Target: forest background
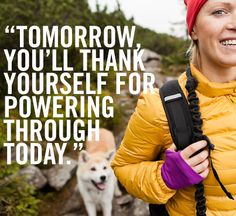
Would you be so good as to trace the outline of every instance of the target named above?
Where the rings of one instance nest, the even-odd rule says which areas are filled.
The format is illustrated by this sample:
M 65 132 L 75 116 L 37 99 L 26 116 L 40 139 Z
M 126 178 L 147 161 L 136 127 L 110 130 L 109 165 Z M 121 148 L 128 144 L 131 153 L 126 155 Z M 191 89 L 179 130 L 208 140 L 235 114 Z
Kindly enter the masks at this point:
M 26 25 L 29 26 L 34 25 L 41 26 L 45 25 L 50 26 L 58 25 L 59 26 L 68 25 L 72 26 L 81 25 L 87 28 L 92 25 L 100 26 L 103 29 L 106 25 L 119 26 L 129 26 L 136 25 L 136 32 L 134 44 L 141 43 L 141 47 L 152 50 L 162 56 L 162 73 L 170 75 L 178 75 L 174 68 L 185 65 L 187 61 L 185 53 L 190 42 L 185 39 L 176 37 L 165 34 L 160 34 L 143 27 L 135 24 L 133 18 L 127 20 L 118 3 L 115 11 L 109 12 L 106 7 L 102 8 L 97 4 L 97 9 L 93 12 L 90 8 L 87 0 L 16 0 L 12 1 L 6 0 L 1 0 L 0 5 L 0 73 L 2 74 L 0 77 L 0 166 L 0 215 L 18 216 L 19 215 L 38 215 L 43 205 L 47 191 L 37 191 L 26 182 L 24 178 L 17 175 L 18 170 L 23 167 L 16 163 L 9 165 L 6 164 L 6 151 L 2 144 L 6 141 L 6 129 L 3 123 L 4 115 L 4 97 L 7 93 L 7 87 L 3 72 L 6 71 L 7 63 L 4 56 L 3 49 L 19 49 L 18 38 L 17 33 L 10 38 L 4 33 L 6 26 Z M 119 129 L 118 125 L 123 128 L 122 122 L 124 117 L 122 108 L 119 104 L 115 104 L 115 117 L 112 119 L 101 119 L 101 126 L 107 128 L 116 133 Z M 78 51 L 74 47 L 68 50 L 73 64 L 78 68 L 82 68 L 81 62 L 77 62 Z M 110 95 L 117 97 L 114 93 L 115 84 L 112 80 L 108 80 L 109 84 L 103 94 L 103 96 Z M 18 113 L 16 109 L 11 118 L 18 118 Z M 49 68 L 51 63 L 47 61 L 45 72 Z M 17 97 L 21 97 L 16 92 L 12 93 Z M 51 196 L 56 192 L 50 191 Z M 96 83 L 92 79 L 92 85 Z M 68 154 L 70 154 L 70 149 L 68 149 Z M 114 48 L 118 51 L 119 47 Z M 103 49 L 106 50 L 105 46 Z

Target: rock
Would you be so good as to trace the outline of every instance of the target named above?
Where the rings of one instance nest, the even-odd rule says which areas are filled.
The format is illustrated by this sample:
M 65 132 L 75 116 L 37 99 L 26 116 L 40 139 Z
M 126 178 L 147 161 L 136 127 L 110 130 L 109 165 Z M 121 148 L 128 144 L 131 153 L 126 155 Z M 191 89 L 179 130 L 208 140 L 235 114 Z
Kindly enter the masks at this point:
M 77 166 L 77 162 L 74 160 L 68 157 L 63 157 L 63 161 L 71 161 L 71 164 L 56 165 L 49 169 L 43 171 L 43 173 L 46 177 L 48 180 L 49 185 L 59 191 L 61 189 L 62 189 L 65 184 L 66 184 L 68 180 L 70 180 L 73 175 L 76 171 Z
M 124 136 L 125 128 L 116 136 L 115 135 L 115 139 L 117 148 L 119 147 Z
M 47 180 L 42 173 L 39 168 L 35 167 L 37 166 L 30 165 L 20 170 L 18 173 L 21 176 L 25 176 L 28 183 L 33 186 L 37 189 L 41 189 L 42 188 L 47 184 Z
M 151 60 L 151 61 L 146 62 L 148 63 L 144 63 L 145 71 L 145 72 L 152 71 L 156 71 L 154 70 L 159 71 L 160 71 L 160 70 L 159 66 L 160 68 L 160 62 L 155 60 Z
M 132 206 L 134 198 L 131 195 L 127 194 L 125 195 L 124 195 L 120 197 L 114 199 L 113 202 L 113 214 L 111 215 L 116 216 L 130 216 L 131 214 L 130 215 L 130 210 Z
M 167 76 L 165 81 L 168 82 L 166 81 L 175 80 L 179 77 L 175 77 Z
M 126 117 L 130 117 L 134 112 L 134 109 L 129 109 L 131 110 L 127 109 L 124 114 Z
M 27 148 L 26 151 L 28 152 L 22 151 L 20 153 L 20 158 L 21 158 L 25 157 L 23 156 L 27 154 L 27 158 L 30 158 L 32 153 L 30 152 L 30 148 Z M 16 161 L 16 146 L 15 146 L 11 148 L 11 161 Z M 19 155 L 19 152 L 18 153 Z
M 65 216 L 81 216 L 82 210 L 83 212 L 85 211 L 83 206 L 82 199 L 80 196 L 79 192 L 75 189 L 74 190 L 72 196 L 66 201 L 62 208 L 62 212 L 61 210 L 60 215 Z
M 145 73 L 149 73 L 153 74 L 155 79 L 155 83 L 154 87 L 159 87 L 163 85 L 164 81 L 165 78 L 160 74 L 161 70 L 161 63 L 162 57 L 158 54 L 154 52 L 147 49 L 146 48 L 142 57 L 143 63 L 144 63 L 145 71 L 142 72 Z
M 149 210 L 148 204 L 139 199 L 135 199 L 132 207 L 133 209 L 133 213 L 130 215 L 137 216 L 148 216 L 150 215 Z
M 62 215 L 63 216 L 86 216 L 86 214 L 74 213 L 70 213 Z
M 118 198 L 116 198 L 116 201 L 118 205 L 126 205 L 132 202 L 133 201 L 133 197 L 131 195 L 127 194 Z
M 113 202 L 113 211 L 112 216 L 128 216 L 130 215 L 129 212 L 131 204 L 126 206 L 121 206 L 119 205 L 115 202 Z
M 162 57 L 158 54 L 148 49 L 144 49 L 144 50 L 143 54 L 141 58 L 144 63 L 145 63 L 152 60 L 157 61 L 161 61 Z
M 124 90 L 121 90 L 119 96 L 124 97 L 126 97 L 128 92 L 126 89 L 122 89 Z
M 155 70 L 155 72 L 159 70 L 160 68 L 161 58 L 162 60 L 161 56 L 154 52 L 147 49 L 144 49 L 144 52 L 142 56 L 142 60 L 145 68 L 145 72 L 151 72 L 149 71 L 154 72 Z
M 125 106 L 130 105 L 130 97 L 126 97 L 128 96 L 121 98 L 119 101 L 120 106 L 125 107 Z
M 166 81 L 166 79 L 163 75 L 156 73 L 155 76 L 155 83 L 157 87 L 161 87 Z

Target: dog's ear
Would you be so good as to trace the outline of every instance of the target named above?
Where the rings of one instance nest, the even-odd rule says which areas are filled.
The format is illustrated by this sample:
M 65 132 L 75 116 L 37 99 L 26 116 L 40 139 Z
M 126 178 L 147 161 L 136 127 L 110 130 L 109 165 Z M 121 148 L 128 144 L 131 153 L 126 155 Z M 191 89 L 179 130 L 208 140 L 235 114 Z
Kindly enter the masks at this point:
M 79 154 L 79 163 L 83 163 L 88 161 L 89 159 L 89 155 L 87 151 L 86 150 L 82 150 Z
M 115 155 L 115 150 L 113 150 L 109 152 L 106 154 L 106 158 L 109 162 L 110 161 L 112 160 L 114 155 Z

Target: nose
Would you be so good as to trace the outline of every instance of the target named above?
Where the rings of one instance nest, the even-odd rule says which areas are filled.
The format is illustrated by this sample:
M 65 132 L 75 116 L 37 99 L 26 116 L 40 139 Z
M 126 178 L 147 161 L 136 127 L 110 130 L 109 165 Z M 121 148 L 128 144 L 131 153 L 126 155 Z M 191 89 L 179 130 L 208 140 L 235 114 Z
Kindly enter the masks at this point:
M 228 23 L 226 28 L 229 30 L 234 31 L 236 30 L 236 24 L 231 22 L 229 23 Z
M 234 30 L 235 32 L 236 28 L 236 12 L 235 12 L 231 14 L 230 19 L 227 24 L 226 27 L 228 30 Z
M 102 176 L 100 176 L 101 181 L 105 181 L 106 180 L 106 176 L 104 175 Z

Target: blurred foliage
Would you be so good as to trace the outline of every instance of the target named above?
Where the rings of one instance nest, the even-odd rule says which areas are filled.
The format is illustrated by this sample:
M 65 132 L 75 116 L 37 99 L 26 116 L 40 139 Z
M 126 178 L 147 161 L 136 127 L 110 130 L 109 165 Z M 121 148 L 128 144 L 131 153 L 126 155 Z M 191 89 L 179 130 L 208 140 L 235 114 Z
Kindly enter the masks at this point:
M 38 205 L 40 201 L 35 196 L 35 192 L 34 188 L 27 183 L 24 177 L 16 174 L 20 167 L 17 163 L 12 163 L 11 165 L 7 165 L 4 161 L 0 161 L 0 171 L 1 169 L 0 176 L 0 216 L 33 216 L 37 215 L 38 209 Z
M 4 123 L 3 125 L 3 121 L 1 118 L 0 125 L 0 153 L 3 149 L 3 145 L 6 140 L 6 129 Z
M 39 200 L 35 196 L 35 191 L 33 187 L 29 185 L 23 176 L 16 175 L 21 166 L 15 162 L 11 164 L 6 164 L 6 160 L 3 160 L 3 156 L 6 152 L 2 144 L 6 142 L 6 135 L 4 126 L 1 118 L 0 127 L 0 184 L 0 216 L 33 216 L 37 215 L 38 210 L 38 206 Z
M 19 50 L 18 33 L 12 34 L 5 34 L 5 30 L 6 26 L 24 25 L 29 26 L 34 25 L 41 26 L 45 25 L 50 27 L 55 26 L 61 26 L 68 25 L 73 26 L 78 25 L 82 25 L 87 28 L 92 25 L 100 26 L 103 29 L 106 25 L 117 26 L 128 26 L 137 25 L 134 45 L 141 42 L 142 47 L 150 49 L 164 56 L 163 61 L 166 66 L 174 64 L 182 64 L 186 62 L 184 51 L 186 50 L 186 41 L 180 38 L 173 37 L 166 34 L 160 34 L 135 24 L 133 18 L 127 19 L 117 2 L 117 8 L 112 12 L 108 12 L 106 7 L 101 7 L 97 4 L 97 10 L 92 12 L 86 0 L 2 0 L 0 2 L 0 59 L 0 72 L 2 73 L 7 70 L 7 64 L 3 50 L 4 48 Z M 29 216 L 37 215 L 37 205 L 39 201 L 36 197 L 34 189 L 27 184 L 25 180 L 21 178 L 16 174 L 20 166 L 16 164 L 8 165 L 5 162 L 0 162 L 0 215 L 12 216 L 25 215 Z M 0 78 L 0 115 L 1 119 L 0 126 L 0 160 L 5 161 L 4 154 L 3 144 L 6 140 L 6 132 L 2 120 L 4 113 L 4 97 L 7 93 L 7 86 L 3 74 Z M 101 127 L 105 127 L 112 130 L 121 122 L 123 118 L 121 108 L 119 104 L 114 104 L 114 118 L 107 119 L 101 117 Z M 115 86 L 115 71 L 109 71 L 109 76 L 107 79 L 108 85 L 100 97 L 109 95 L 115 98 L 114 92 Z M 82 70 L 82 65 L 79 54 L 78 49 L 72 47 L 69 50 L 70 61 L 77 70 Z M 19 118 L 17 108 L 11 112 L 10 119 L 15 119 Z M 92 82 L 91 84 L 92 88 L 96 88 L 96 71 L 91 78 Z M 45 71 L 50 71 L 51 62 L 45 59 Z M 119 48 L 118 43 L 113 49 L 117 52 Z M 17 97 L 21 96 L 15 91 L 12 93 Z M 91 59 L 88 62 L 88 68 L 91 68 Z M 59 66 L 63 61 L 59 55 Z M 106 55 L 108 48 L 103 47 Z M 19 72 L 14 66 L 12 71 Z M 48 118 L 53 118 L 51 111 Z M 29 39 L 26 33 L 25 42 Z M 80 109 L 80 103 L 77 108 L 78 113 Z M 25 49 L 30 49 L 26 43 Z M 62 52 L 62 46 L 57 49 Z M 14 89 L 16 89 L 16 83 L 14 83 Z M 43 123 L 46 119 L 41 118 Z M 89 37 L 85 39 L 89 42 Z M 14 129 L 11 133 L 15 134 Z M 15 59 L 14 65 L 17 65 Z M 28 71 L 29 74 L 33 71 Z M 61 112 L 64 113 L 64 108 Z M 33 118 L 34 114 L 30 117 Z M 76 118 L 70 118 L 73 120 Z
M 156 52 L 161 55 L 162 55 L 162 70 L 164 74 L 167 74 L 167 71 L 169 71 L 169 68 L 173 67 L 180 65 L 186 65 L 188 62 L 188 57 L 186 57 L 186 51 L 190 45 L 190 41 L 182 38 L 179 38 L 165 34 L 158 34 L 148 29 L 137 26 L 136 41 L 137 42 L 141 42 L 142 46 Z M 174 74 L 168 73 L 168 75 L 177 75 L 175 74 Z

